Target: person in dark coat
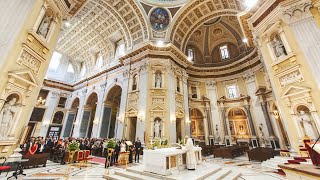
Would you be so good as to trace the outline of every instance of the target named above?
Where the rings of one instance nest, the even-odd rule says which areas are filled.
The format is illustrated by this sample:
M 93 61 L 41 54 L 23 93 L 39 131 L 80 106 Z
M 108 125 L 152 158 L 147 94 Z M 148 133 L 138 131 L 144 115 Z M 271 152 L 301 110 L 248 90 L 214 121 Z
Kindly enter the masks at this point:
M 139 164 L 139 158 L 141 147 L 141 143 L 138 137 L 137 140 L 136 140 L 134 145 L 135 149 L 135 162 L 138 162 Z
M 117 144 L 116 142 L 116 145 L 114 149 L 114 155 L 115 155 L 114 159 L 114 163 L 117 163 L 118 161 L 119 154 L 120 150 L 120 140 Z

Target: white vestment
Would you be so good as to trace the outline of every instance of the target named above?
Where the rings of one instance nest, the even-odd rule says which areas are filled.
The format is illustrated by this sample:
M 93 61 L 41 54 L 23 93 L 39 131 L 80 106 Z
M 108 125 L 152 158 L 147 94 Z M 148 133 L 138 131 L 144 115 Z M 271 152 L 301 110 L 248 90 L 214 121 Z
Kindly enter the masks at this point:
M 194 149 L 193 142 L 191 138 L 189 138 L 187 139 L 186 148 L 187 152 L 186 153 L 186 161 L 187 169 L 191 170 L 192 169 L 196 169 L 196 165 L 197 163 Z

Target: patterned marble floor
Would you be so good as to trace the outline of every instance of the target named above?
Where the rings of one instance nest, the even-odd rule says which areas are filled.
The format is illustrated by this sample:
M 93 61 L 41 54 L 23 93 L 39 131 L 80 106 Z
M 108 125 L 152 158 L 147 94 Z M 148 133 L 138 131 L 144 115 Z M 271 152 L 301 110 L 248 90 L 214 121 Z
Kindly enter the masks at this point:
M 103 178 L 106 171 L 103 164 L 100 160 L 100 163 L 95 163 L 86 167 L 79 168 L 78 166 L 74 165 L 70 166 L 69 176 L 65 176 L 66 170 L 68 166 L 49 162 L 46 167 L 42 167 L 23 170 L 28 176 L 19 176 L 18 180 L 19 179 L 24 180 L 36 180 L 40 179 L 45 180 L 63 180 L 67 179 L 74 180 L 89 180 L 93 179 L 95 180 L 106 179 Z M 229 169 L 233 171 L 237 171 L 241 172 L 241 176 L 237 180 L 282 180 L 286 179 L 285 177 L 274 173 L 268 170 L 261 167 L 259 162 L 249 162 L 245 156 L 232 159 L 227 159 L 215 158 L 211 157 L 204 159 L 205 163 L 214 164 L 220 165 L 223 168 Z M 110 167 L 110 174 L 112 174 L 116 171 L 124 169 L 126 167 Z M 142 161 L 140 163 L 136 163 L 129 165 L 129 167 L 140 168 Z M 0 179 L 8 179 L 5 177 L 6 173 L 2 173 L 0 176 Z M 190 178 L 182 178 L 192 180 L 192 175 L 188 176 Z M 13 175 L 10 171 L 8 176 Z M 185 173 L 181 173 L 181 176 L 186 175 Z M 179 176 L 178 174 L 176 178 L 180 179 Z M 186 171 L 186 173 L 191 173 Z M 10 179 L 15 179 L 14 177 Z M 197 171 L 193 171 L 194 173 Z

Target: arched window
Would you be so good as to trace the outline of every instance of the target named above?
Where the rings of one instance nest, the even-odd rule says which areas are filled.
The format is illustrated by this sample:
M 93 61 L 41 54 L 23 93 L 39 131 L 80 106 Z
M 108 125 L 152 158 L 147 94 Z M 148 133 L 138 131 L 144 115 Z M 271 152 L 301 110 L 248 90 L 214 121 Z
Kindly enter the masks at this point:
M 74 73 L 75 72 L 74 69 L 73 65 L 70 63 L 69 64 L 67 70 L 68 73 Z
M 228 51 L 228 46 L 226 45 L 224 45 L 220 47 L 220 50 L 221 60 L 225 60 L 230 58 L 229 49 Z
M 135 74 L 132 79 L 132 91 L 137 90 L 137 74 Z
M 194 50 L 195 49 L 189 48 L 187 50 L 187 55 L 189 60 L 194 60 L 195 58 L 194 59 L 195 55 Z
M 96 61 L 96 66 L 94 66 L 98 69 L 102 67 L 103 63 L 103 57 L 100 55 L 99 55 Z
M 83 77 L 86 73 L 86 66 L 83 61 L 82 66 L 80 74 L 80 77 Z
M 49 65 L 49 71 L 51 72 L 55 72 L 57 71 L 61 61 L 62 55 L 61 53 L 54 51 L 52 58 Z
M 157 71 L 155 74 L 155 88 L 162 88 L 162 75 L 161 71 Z

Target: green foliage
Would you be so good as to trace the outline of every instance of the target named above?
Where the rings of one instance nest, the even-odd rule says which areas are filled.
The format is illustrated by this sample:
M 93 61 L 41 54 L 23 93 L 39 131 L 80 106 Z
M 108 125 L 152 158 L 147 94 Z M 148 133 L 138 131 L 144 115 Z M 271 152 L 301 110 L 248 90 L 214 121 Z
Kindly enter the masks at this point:
M 79 148 L 80 144 L 78 142 L 74 141 L 73 141 L 69 143 L 68 147 L 68 151 L 75 151 L 81 149 Z
M 106 147 L 106 148 L 110 148 L 114 149 L 116 145 L 116 143 L 113 139 L 109 139 L 111 140 L 108 140 Z

